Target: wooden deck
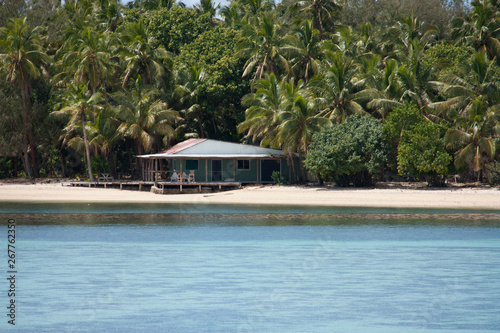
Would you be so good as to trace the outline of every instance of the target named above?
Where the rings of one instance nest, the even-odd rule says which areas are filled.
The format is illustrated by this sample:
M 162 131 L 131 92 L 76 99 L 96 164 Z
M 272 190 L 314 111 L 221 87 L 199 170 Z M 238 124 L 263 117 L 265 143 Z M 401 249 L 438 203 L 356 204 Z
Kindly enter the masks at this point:
M 131 190 L 150 190 L 154 188 L 153 192 L 158 194 L 192 192 L 197 192 L 208 191 L 212 192 L 217 191 L 235 189 L 240 188 L 242 184 L 241 182 L 175 182 L 161 181 L 157 182 L 147 181 L 95 181 L 93 182 L 75 181 L 73 182 L 62 183 L 63 186 L 82 187 L 113 188 L 122 190 L 126 189 Z

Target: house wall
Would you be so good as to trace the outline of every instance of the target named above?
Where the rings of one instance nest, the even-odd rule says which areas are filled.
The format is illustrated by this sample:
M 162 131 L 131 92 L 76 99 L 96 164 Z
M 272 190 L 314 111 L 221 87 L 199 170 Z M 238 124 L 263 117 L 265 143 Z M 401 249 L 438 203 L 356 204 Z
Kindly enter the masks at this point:
M 222 172 L 221 176 L 222 181 L 251 182 L 257 182 L 257 170 L 259 173 L 259 180 L 261 180 L 261 173 L 262 169 L 260 164 L 260 160 L 256 159 L 249 159 L 249 170 L 238 170 L 236 164 L 236 171 L 234 162 L 238 160 L 230 159 L 222 159 Z M 204 160 L 206 159 L 198 159 L 198 169 L 194 170 L 195 176 L 195 180 L 198 182 L 212 182 L 212 159 Z M 181 160 L 182 162 L 182 171 L 188 175 L 190 170 L 186 168 L 186 160 L 175 159 L 170 164 L 170 171 L 180 172 L 181 168 Z M 283 159 L 281 162 L 281 173 L 285 180 L 289 180 L 290 170 L 287 164 L 287 161 Z M 207 169 L 204 168 L 207 162 Z M 259 164 L 258 169 L 257 168 L 257 164 Z M 206 176 L 206 175 L 208 175 L 208 180 Z

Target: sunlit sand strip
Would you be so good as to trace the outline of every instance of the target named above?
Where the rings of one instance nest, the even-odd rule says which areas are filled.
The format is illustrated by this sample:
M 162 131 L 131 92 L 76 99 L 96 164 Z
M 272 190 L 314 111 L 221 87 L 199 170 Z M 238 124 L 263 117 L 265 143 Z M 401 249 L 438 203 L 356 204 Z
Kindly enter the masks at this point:
M 500 209 L 500 188 L 448 188 L 436 190 L 416 189 L 355 189 L 323 188 L 292 186 L 255 186 L 227 192 L 191 194 L 177 194 L 159 195 L 147 192 L 112 189 L 73 187 L 66 187 L 59 184 L 37 184 L 33 185 L 4 184 L 0 186 L 0 201 L 33 202 L 88 202 L 159 203 L 224 204 L 291 205 L 346 207 L 442 208 L 493 209 Z

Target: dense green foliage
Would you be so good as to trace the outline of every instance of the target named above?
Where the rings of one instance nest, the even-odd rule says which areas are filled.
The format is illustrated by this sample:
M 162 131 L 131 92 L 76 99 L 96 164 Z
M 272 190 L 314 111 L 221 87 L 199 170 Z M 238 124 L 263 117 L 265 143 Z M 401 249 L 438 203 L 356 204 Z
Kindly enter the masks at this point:
M 199 35 L 209 29 L 211 20 L 209 14 L 199 14 L 192 9 L 175 6 L 169 9 L 165 8 L 152 12 L 149 18 L 149 31 L 154 39 L 154 43 L 161 45 L 168 51 L 178 54 L 182 46 L 191 42 Z
M 409 175 L 417 177 L 421 176 L 425 176 L 429 185 L 444 185 L 444 177 L 448 172 L 448 167 L 451 163 L 453 157 L 445 150 L 442 132 L 438 125 L 429 121 L 417 123 L 409 129 L 403 131 L 400 144 L 398 150 L 398 170 L 400 174 L 408 173 Z
M 135 0 L 125 7 L 115 0 L 77 0 L 63 2 L 48 0 L 13 0 L 0 3 L 0 152 L 1 177 L 16 176 L 34 177 L 62 175 L 92 178 L 102 170 L 139 177 L 142 166 L 133 155 L 157 152 L 192 136 L 258 144 L 283 150 L 289 156 L 307 157 L 309 171 L 342 184 L 370 184 L 382 169 L 431 179 L 444 179 L 448 172 L 460 173 L 464 180 L 498 181 L 500 122 L 500 26 L 498 0 L 453 1 L 353 0 L 283 0 L 278 4 L 269 0 L 232 0 L 222 8 L 211 0 L 202 0 L 191 9 L 173 0 Z M 341 165 L 328 165 L 332 160 L 316 155 L 324 164 L 314 160 L 314 134 L 347 126 L 354 129 L 353 119 L 368 124 L 376 122 L 385 148 L 373 152 L 377 162 L 368 158 L 343 158 Z M 373 136 L 358 135 L 355 143 L 341 134 L 339 145 L 370 146 Z M 306 168 L 293 166 L 296 181 L 307 179 Z
M 324 129 L 320 132 L 315 134 L 305 161 L 305 166 L 312 172 L 319 175 L 326 180 L 330 179 L 340 186 L 348 186 L 352 184 L 356 186 L 368 186 L 373 184 L 375 179 L 380 173 L 386 161 L 386 147 L 382 135 L 382 126 L 381 121 L 370 117 L 350 116 L 343 122 Z

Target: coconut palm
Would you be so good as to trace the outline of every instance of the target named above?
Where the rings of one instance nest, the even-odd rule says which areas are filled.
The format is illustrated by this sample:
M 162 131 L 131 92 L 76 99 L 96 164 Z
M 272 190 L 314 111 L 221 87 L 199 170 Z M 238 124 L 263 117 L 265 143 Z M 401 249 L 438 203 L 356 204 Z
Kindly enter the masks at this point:
M 303 96 L 299 94 L 293 99 L 293 103 L 289 110 L 285 110 L 279 114 L 280 125 L 277 139 L 281 144 L 282 148 L 285 150 L 292 149 L 290 150 L 306 154 L 308 150 L 313 134 L 320 131 L 323 127 L 331 124 L 328 119 L 319 115 L 318 109 L 315 103 L 309 101 Z
M 282 49 L 289 52 L 293 55 L 291 57 L 292 69 L 296 76 L 296 80 L 301 79 L 305 82 L 314 75 L 319 75 L 319 62 L 323 55 L 323 53 L 325 42 L 321 42 L 319 38 L 319 31 L 313 28 L 312 22 L 307 20 L 302 20 L 300 25 L 294 28 L 291 37 L 294 37 L 290 40 L 291 44 L 284 47 Z
M 264 14 L 258 19 L 258 23 L 254 26 L 249 24 L 245 26 L 242 32 L 243 39 L 238 48 L 238 55 L 245 55 L 249 57 L 245 64 L 243 76 L 246 76 L 255 70 L 253 80 L 259 79 L 263 77 L 265 71 L 278 75 L 282 73 L 289 74 L 291 70 L 289 63 L 283 54 L 283 48 L 286 42 L 280 35 L 280 25 L 276 22 L 273 14 Z
M 94 94 L 102 88 L 107 103 L 107 94 L 106 92 L 108 87 L 107 80 L 110 76 L 110 74 L 115 66 L 112 60 L 113 41 L 110 35 L 98 32 L 87 26 L 85 29 L 77 34 L 72 34 L 70 38 L 61 50 L 62 54 L 61 62 L 59 63 L 60 67 L 64 68 L 63 72 L 70 77 L 72 82 L 76 84 L 84 83 Z
M 313 24 L 315 29 L 319 30 L 319 37 L 321 41 L 326 37 L 325 34 L 326 30 L 332 33 L 335 29 L 335 23 L 333 19 L 332 14 L 338 12 L 342 7 L 340 3 L 334 0 L 303 0 L 298 2 L 293 6 L 301 12 L 305 12 L 310 14 L 313 19 Z
M 199 13 L 208 13 L 210 16 L 211 20 L 214 18 L 220 8 L 221 4 L 215 4 L 213 0 L 200 0 L 200 3 L 193 6 L 194 9 Z
M 181 120 L 177 111 L 170 109 L 167 104 L 159 99 L 160 93 L 157 89 L 150 87 L 144 87 L 140 77 L 134 83 L 133 90 L 117 92 L 113 97 L 117 104 L 117 109 L 116 118 L 122 122 L 116 131 L 119 135 L 135 140 L 138 154 L 150 153 L 155 143 L 159 144 L 158 138 L 163 139 L 163 142 L 166 146 L 174 136 L 174 131 L 173 126 L 177 121 Z
M 362 105 L 378 95 L 376 91 L 372 89 L 367 89 L 363 80 L 359 80 L 357 76 L 357 66 L 352 58 L 348 58 L 339 52 L 330 55 L 323 65 L 325 67 L 322 76 L 313 78 L 309 83 L 308 87 L 316 96 L 316 103 L 324 105 L 319 115 L 325 117 L 333 122 L 340 123 L 350 115 L 355 114 L 363 115 L 367 113 Z
M 115 161 L 113 152 L 113 146 L 119 141 L 119 137 L 116 134 L 120 122 L 115 118 L 115 109 L 109 106 L 99 110 L 95 124 L 87 124 L 87 129 L 90 139 L 89 145 L 99 151 L 104 157 L 105 162 L 110 166 L 111 172 L 115 173 Z
M 500 66 L 500 31 L 499 6 L 497 0 L 476 0 L 471 3 L 473 9 L 468 17 L 458 17 L 452 21 L 452 35 L 459 43 L 472 46 L 477 51 L 484 51 L 491 60 L 495 58 Z
M 443 75 L 442 81 L 432 83 L 438 87 L 446 99 L 445 101 L 433 103 L 429 105 L 430 109 L 437 114 L 452 120 L 458 115 L 467 120 L 474 101 L 479 99 L 485 103 L 489 107 L 494 107 L 500 105 L 500 84 L 498 81 L 499 72 L 493 61 L 487 59 L 486 52 L 482 51 L 472 55 L 469 63 L 462 66 L 462 74 L 451 73 Z
M 87 131 L 87 117 L 91 114 L 93 114 L 95 109 L 99 107 L 99 104 L 102 100 L 102 94 L 99 92 L 92 94 L 85 85 L 81 84 L 78 87 L 74 85 L 70 85 L 68 90 L 62 96 L 64 107 L 57 111 L 52 112 L 54 116 L 65 116 L 70 118 L 64 130 L 66 134 L 65 140 L 64 141 L 69 143 L 70 136 L 76 131 L 81 129 L 83 136 L 83 141 L 85 148 L 86 161 L 89 178 L 92 182 L 94 180 L 91 166 L 89 142 Z
M 305 154 L 307 154 L 313 135 L 318 132 L 324 127 L 332 124 L 328 119 L 319 115 L 317 106 L 313 101 L 309 101 L 301 95 L 297 93 L 290 108 L 280 113 L 279 118 L 280 123 L 276 140 L 282 147 L 283 151 L 294 152 L 298 152 L 300 161 Z M 300 164 L 302 179 L 306 179 L 305 171 L 301 162 Z
M 178 73 L 178 83 L 176 87 L 176 93 L 179 97 L 180 102 L 183 108 L 186 120 L 192 119 L 196 119 L 199 127 L 199 133 L 202 138 L 206 138 L 207 134 L 203 127 L 204 117 L 204 109 L 202 105 L 204 96 L 203 95 L 203 89 L 206 85 L 208 79 L 208 75 L 203 68 L 197 68 L 195 65 L 185 68 Z
M 49 62 L 49 58 L 44 51 L 40 41 L 39 26 L 33 29 L 29 26 L 26 16 L 22 18 L 14 18 L 10 20 L 6 27 L 0 28 L 0 69 L 6 70 L 6 77 L 7 81 L 18 85 L 22 94 L 24 126 L 23 136 L 24 156 L 24 164 L 26 173 L 30 178 L 32 173 L 36 177 L 38 177 L 38 173 L 35 156 L 35 146 L 32 129 L 32 106 L 31 102 L 32 94 L 32 80 L 45 73 L 45 68 Z M 28 145 L 30 149 L 30 155 L 28 153 Z M 28 156 L 31 157 L 31 166 L 30 161 Z
M 274 74 L 266 74 L 264 78 L 258 80 L 253 83 L 253 88 L 255 92 L 245 95 L 242 101 L 242 105 L 246 107 L 245 116 L 245 120 L 237 126 L 240 133 L 247 133 L 247 137 L 251 137 L 253 142 L 260 141 L 260 145 L 265 147 L 270 146 L 273 148 L 279 148 L 279 144 L 275 139 L 278 131 L 279 121 L 279 115 L 291 105 L 293 100 L 293 82 L 288 82 L 284 80 L 279 81 Z
M 477 172 L 479 182 L 484 171 L 487 171 L 485 165 L 494 159 L 496 151 L 496 144 L 495 140 L 500 137 L 500 105 L 490 106 L 484 101 L 480 99 L 476 99 L 470 103 L 466 128 L 453 128 L 448 130 L 444 138 L 445 142 L 449 148 L 460 147 L 455 156 L 455 164 L 457 168 L 466 166 L 470 166 L 474 172 Z M 490 183 L 489 173 L 485 172 L 484 174 Z
M 241 12 L 241 7 L 239 6 L 234 2 L 231 3 L 231 4 L 224 6 L 221 8 L 219 13 L 220 15 L 223 19 L 225 25 L 232 28 L 240 28 L 243 24 L 243 22 Z
M 131 78 L 135 78 L 140 75 L 144 85 L 151 85 L 159 83 L 163 83 L 164 76 L 170 69 L 172 65 L 172 59 L 168 52 L 161 46 L 154 47 L 153 41 L 147 31 L 142 19 L 135 23 L 129 23 L 125 28 L 121 35 L 121 39 L 125 45 L 121 53 L 125 57 L 126 67 L 124 74 L 123 82 L 122 86 L 125 87 Z

